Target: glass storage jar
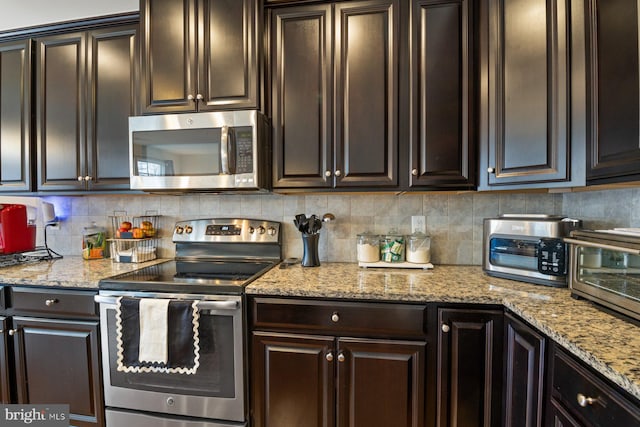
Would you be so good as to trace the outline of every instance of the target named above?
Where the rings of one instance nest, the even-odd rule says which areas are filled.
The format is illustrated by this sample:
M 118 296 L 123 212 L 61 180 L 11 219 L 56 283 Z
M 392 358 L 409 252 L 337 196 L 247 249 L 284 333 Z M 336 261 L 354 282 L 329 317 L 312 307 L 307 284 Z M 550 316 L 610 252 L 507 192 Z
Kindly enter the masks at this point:
M 357 262 L 378 262 L 380 259 L 380 236 L 376 234 L 366 232 L 357 235 Z
M 391 263 L 404 262 L 405 258 L 405 240 L 403 235 L 394 234 L 385 235 L 381 240 L 380 247 L 380 252 L 381 260 L 385 262 Z
M 422 264 L 426 264 L 430 262 L 430 237 L 422 233 L 415 233 L 407 237 L 406 252 L 406 260 L 411 263 Z

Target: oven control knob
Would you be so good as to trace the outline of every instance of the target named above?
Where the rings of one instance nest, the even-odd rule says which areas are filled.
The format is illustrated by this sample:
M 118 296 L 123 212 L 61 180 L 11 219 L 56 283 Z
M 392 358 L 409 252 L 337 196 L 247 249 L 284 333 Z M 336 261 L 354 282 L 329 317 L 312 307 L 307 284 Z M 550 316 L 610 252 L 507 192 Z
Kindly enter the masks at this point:
M 175 403 L 175 401 L 173 397 L 168 397 L 166 401 L 167 405 L 169 406 L 173 406 Z
M 252 226 L 251 225 L 248 229 L 249 234 L 253 234 L 255 232 L 255 228 Z
M 192 226 L 188 226 L 190 225 L 186 226 L 184 230 L 186 234 L 191 234 L 193 230 Z
M 275 227 L 269 227 L 267 230 L 267 234 L 271 236 L 272 236 L 276 234 L 276 230 Z
M 258 234 L 264 234 L 266 230 L 264 226 L 260 226 L 257 228 Z
M 183 227 L 179 226 L 177 226 L 175 230 L 175 233 L 178 234 L 182 234 L 184 230 Z

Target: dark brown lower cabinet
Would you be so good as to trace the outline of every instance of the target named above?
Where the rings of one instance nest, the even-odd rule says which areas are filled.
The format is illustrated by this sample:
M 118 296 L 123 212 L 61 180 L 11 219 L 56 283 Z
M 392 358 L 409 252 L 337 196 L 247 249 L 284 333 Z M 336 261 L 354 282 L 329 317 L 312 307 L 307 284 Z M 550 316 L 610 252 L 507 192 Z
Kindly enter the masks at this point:
M 5 404 L 11 403 L 11 390 L 10 386 L 11 382 L 9 364 L 9 356 L 8 337 L 7 332 L 9 328 L 9 319 L 4 316 L 0 316 L 0 328 L 2 332 L 0 334 L 0 403 Z
M 98 321 L 73 321 L 14 316 L 12 320 L 15 358 L 15 367 L 17 391 L 17 403 L 26 404 L 70 404 L 70 426 L 83 427 L 104 426 L 102 388 L 100 378 L 98 346 L 99 326 Z
M 529 326 L 507 313 L 505 325 L 505 366 L 504 389 L 504 427 L 537 427 L 542 425 L 543 419 L 543 409 L 544 371 L 546 338 Z
M 503 322 L 503 309 L 493 310 L 458 308 L 440 308 L 438 312 L 437 391 L 437 426 L 448 427 L 501 426 Z
M 253 393 L 253 427 L 301 426 L 314 427 L 346 426 L 353 427 L 424 427 L 424 376 L 426 342 L 326 337 L 255 332 L 253 336 L 252 379 Z

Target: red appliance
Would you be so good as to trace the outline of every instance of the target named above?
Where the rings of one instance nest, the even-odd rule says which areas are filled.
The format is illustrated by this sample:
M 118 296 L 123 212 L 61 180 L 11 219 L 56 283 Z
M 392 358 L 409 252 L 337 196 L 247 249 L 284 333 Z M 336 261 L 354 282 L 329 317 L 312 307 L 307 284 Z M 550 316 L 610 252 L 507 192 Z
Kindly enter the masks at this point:
M 27 210 L 25 205 L 15 204 L 8 204 L 4 205 L 0 205 L 0 252 L 6 254 L 17 252 L 35 250 L 36 225 L 28 224 L 27 217 Z

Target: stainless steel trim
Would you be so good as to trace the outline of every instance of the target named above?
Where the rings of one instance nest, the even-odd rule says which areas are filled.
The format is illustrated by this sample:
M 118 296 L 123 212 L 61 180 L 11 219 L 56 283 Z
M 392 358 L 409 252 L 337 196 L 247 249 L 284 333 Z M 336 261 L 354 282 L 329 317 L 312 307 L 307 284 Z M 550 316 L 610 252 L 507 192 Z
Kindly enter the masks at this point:
M 640 255 L 640 250 L 617 246 L 606 244 L 585 241 L 583 240 L 579 240 L 571 238 L 564 238 L 563 240 L 564 242 L 587 247 L 600 248 L 604 249 L 629 253 L 635 255 Z
M 202 310 L 234 310 L 238 308 L 239 302 L 237 301 L 200 301 L 198 304 L 198 308 Z M 95 295 L 94 300 L 96 303 L 103 304 L 110 306 L 116 306 L 118 297 L 113 296 Z M 192 300 L 196 298 L 177 298 L 167 297 L 167 295 L 163 295 L 163 298 L 172 299 L 187 299 Z M 159 298 L 157 297 L 152 297 L 147 294 L 139 297 L 144 298 Z
M 226 175 L 230 174 L 228 149 L 229 151 L 229 126 L 225 125 L 221 129 L 221 135 L 220 152 L 222 173 Z

